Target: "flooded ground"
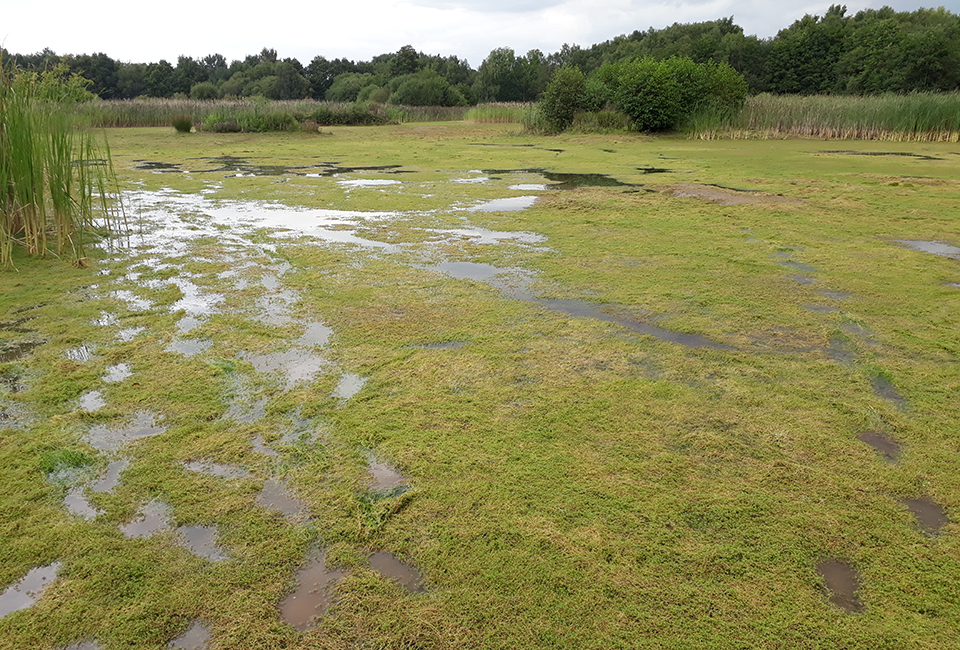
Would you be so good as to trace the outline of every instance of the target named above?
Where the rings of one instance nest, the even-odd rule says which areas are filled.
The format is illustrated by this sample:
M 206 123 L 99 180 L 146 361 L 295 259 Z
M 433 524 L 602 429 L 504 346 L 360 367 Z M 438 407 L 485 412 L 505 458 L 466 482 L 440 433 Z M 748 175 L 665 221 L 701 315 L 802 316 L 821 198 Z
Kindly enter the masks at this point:
M 433 125 L 402 141 L 384 130 L 338 129 L 335 136 L 226 137 L 170 138 L 124 130 L 119 147 L 128 230 L 95 248 L 87 270 L 23 259 L 0 291 L 0 530 L 0 604 L 31 571 L 58 562 L 53 589 L 0 621 L 0 642 L 18 650 L 83 643 L 101 647 L 609 647 L 626 646 L 763 647 L 772 628 L 783 646 L 841 648 L 852 638 L 874 645 L 931 647 L 960 633 L 948 586 L 960 581 L 953 557 L 957 413 L 953 300 L 957 234 L 947 218 L 957 186 L 946 156 L 810 155 L 804 142 L 706 142 L 617 134 L 536 142 L 492 126 L 457 125 L 472 137 L 434 135 L 453 127 Z M 935 181 L 896 182 L 919 165 Z M 161 156 L 171 142 L 190 151 Z

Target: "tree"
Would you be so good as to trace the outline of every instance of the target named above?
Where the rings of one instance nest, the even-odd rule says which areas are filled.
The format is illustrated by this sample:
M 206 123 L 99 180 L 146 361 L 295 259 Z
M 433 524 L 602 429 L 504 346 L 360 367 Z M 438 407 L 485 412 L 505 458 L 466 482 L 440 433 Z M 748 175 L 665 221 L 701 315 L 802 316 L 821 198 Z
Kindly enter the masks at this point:
M 584 75 L 578 68 L 571 66 L 564 66 L 557 71 L 548 84 L 540 100 L 540 109 L 546 122 L 553 131 L 562 131 L 572 124 L 576 112 L 583 109 L 586 98 L 586 79 Z

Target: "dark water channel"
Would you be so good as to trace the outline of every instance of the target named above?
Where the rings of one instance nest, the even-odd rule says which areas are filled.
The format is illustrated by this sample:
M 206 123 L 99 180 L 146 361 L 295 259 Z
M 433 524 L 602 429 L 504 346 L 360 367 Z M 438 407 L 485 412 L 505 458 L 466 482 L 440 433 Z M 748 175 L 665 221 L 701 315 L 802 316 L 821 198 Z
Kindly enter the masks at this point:
M 901 447 L 899 443 L 885 435 L 884 433 L 875 431 L 863 431 L 857 438 L 875 450 L 889 463 L 894 463 L 898 462 L 901 452 Z

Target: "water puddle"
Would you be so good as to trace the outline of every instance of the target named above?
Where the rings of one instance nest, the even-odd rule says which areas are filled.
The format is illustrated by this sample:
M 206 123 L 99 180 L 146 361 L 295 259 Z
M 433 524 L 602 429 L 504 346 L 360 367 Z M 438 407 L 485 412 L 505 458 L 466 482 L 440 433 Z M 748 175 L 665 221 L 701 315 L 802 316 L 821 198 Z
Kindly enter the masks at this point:
M 442 262 L 433 266 L 417 267 L 441 272 L 457 279 L 476 281 L 485 283 L 502 292 L 505 297 L 513 299 L 526 300 L 535 300 L 535 295 L 530 286 L 533 282 L 533 275 L 519 268 L 500 268 L 489 264 L 470 262 Z
M 390 552 L 377 552 L 370 556 L 370 567 L 387 578 L 399 583 L 406 591 L 413 593 L 421 593 L 425 591 L 422 585 L 422 576 L 416 568 L 402 562 Z
M 388 493 L 396 490 L 406 485 L 406 479 L 399 471 L 387 464 L 380 462 L 371 455 L 368 459 L 368 471 L 373 480 L 372 491 L 380 493 Z
M 547 191 L 548 185 L 544 183 L 523 183 L 511 185 L 507 188 L 515 191 L 525 191 L 529 192 L 534 191 Z
M 155 500 L 143 506 L 140 510 L 136 519 L 120 526 L 124 535 L 129 538 L 144 538 L 149 537 L 158 532 L 170 529 L 169 518 L 172 509 L 167 504 Z
M 459 349 L 469 344 L 469 341 L 449 341 L 438 343 L 428 344 L 417 346 L 421 349 Z
M 209 642 L 211 638 L 211 627 L 199 622 L 194 622 L 192 626 L 185 632 L 171 641 L 168 646 L 169 648 L 183 650 L 202 650 L 209 647 Z
M 360 392 L 369 379 L 353 373 L 346 373 L 341 376 L 339 381 L 332 394 L 333 397 L 342 401 L 346 401 L 350 399 Z
M 279 453 L 266 445 L 262 435 L 258 435 L 251 442 L 252 447 L 255 452 L 270 457 L 278 457 Z
M 333 333 L 333 329 L 319 322 L 307 323 L 304 332 L 299 339 L 298 344 L 306 346 L 327 346 Z
M 278 372 L 284 375 L 286 380 L 286 389 L 293 388 L 297 383 L 311 380 L 328 364 L 323 358 L 305 350 L 299 349 L 292 349 L 285 352 L 258 355 L 242 354 L 241 357 L 253 364 L 257 372 L 268 374 Z
M 937 535 L 946 524 L 951 523 L 945 510 L 930 499 L 925 497 L 916 499 L 908 499 L 901 501 L 917 519 L 922 530 L 929 535 Z
M 79 405 L 81 410 L 89 412 L 94 412 L 106 406 L 106 402 L 103 397 L 101 391 L 96 390 L 85 394 L 79 399 Z
M 213 341 L 209 339 L 176 339 L 165 347 L 165 351 L 176 352 L 188 358 L 207 351 L 212 347 Z
M 196 555 L 214 562 L 219 562 L 229 559 L 222 548 L 216 544 L 217 526 L 182 526 L 177 528 L 177 538 L 179 543 Z
M 64 499 L 64 505 L 70 513 L 84 519 L 94 519 L 104 512 L 91 505 L 83 495 L 83 487 L 77 486 L 70 490 Z
M 22 578 L 17 582 L 11 585 L 0 594 L 0 618 L 17 611 L 30 607 L 42 596 L 44 592 L 55 579 L 61 566 L 60 562 L 55 562 L 49 565 L 32 569 Z
M 16 361 L 31 353 L 36 348 L 45 343 L 45 341 L 27 341 L 12 344 L 0 350 L 0 363 L 7 363 Z
M 888 463 L 897 463 L 901 452 L 901 448 L 900 444 L 880 432 L 872 431 L 865 431 L 859 434 L 858 439 L 871 447 L 881 454 Z
M 138 412 L 134 417 L 132 426 L 124 429 L 113 430 L 104 425 L 96 425 L 91 428 L 88 434 L 89 444 L 101 452 L 114 452 L 120 449 L 123 445 L 136 440 L 161 434 L 165 431 L 165 427 L 156 423 L 156 419 L 153 414 L 146 412 Z
M 836 336 L 830 338 L 826 351 L 829 358 L 839 363 L 846 365 L 851 365 L 856 358 L 857 352 L 853 345 L 847 339 Z
M 846 561 L 835 559 L 826 559 L 817 564 L 816 571 L 823 577 L 829 600 L 833 605 L 851 613 L 864 612 L 864 607 L 857 594 L 860 586 L 858 571 Z
M 550 310 L 576 317 L 595 319 L 616 324 L 636 332 L 654 337 L 663 341 L 679 344 L 691 348 L 707 348 L 721 350 L 733 350 L 731 346 L 724 345 L 698 335 L 675 332 L 640 321 L 613 315 L 601 310 L 601 306 L 581 300 L 561 299 L 535 301 Z
M 351 180 L 338 180 L 337 184 L 345 188 L 368 187 L 376 187 L 396 185 L 402 185 L 401 181 L 384 179 L 355 179 Z
M 143 160 L 136 160 L 133 162 L 138 162 L 139 164 L 133 168 L 139 170 L 152 171 L 156 173 L 182 172 L 180 164 L 175 163 L 155 162 L 150 162 Z
M 76 348 L 69 349 L 64 353 L 67 359 L 82 363 L 90 361 L 94 355 L 92 348 L 85 344 L 84 344 Z
M 93 321 L 94 325 L 102 327 L 115 326 L 119 324 L 119 320 L 114 314 L 107 312 L 101 312 L 100 316 Z
M 474 212 L 521 211 L 531 207 L 539 197 L 532 195 L 524 195 L 526 196 L 511 197 L 495 199 L 467 208 L 467 211 Z
M 786 275 L 785 278 L 793 280 L 802 285 L 809 285 L 813 283 L 813 278 L 809 276 L 800 274 Z
M 63 650 L 102 650 L 102 646 L 101 646 L 95 641 L 83 641 L 66 646 Z
M 932 161 L 945 160 L 945 159 L 922 154 L 918 154 L 906 152 L 882 152 L 864 151 L 842 150 L 823 150 L 825 151 L 813 152 L 816 154 L 848 155 L 859 156 L 874 156 L 911 157 L 919 160 Z
M 237 400 L 232 403 L 226 412 L 224 417 L 238 422 L 247 424 L 255 422 L 263 418 L 266 412 L 266 406 L 269 400 L 269 397 L 262 397 L 252 404 L 247 404 L 242 400 Z
M 879 397 L 891 403 L 900 411 L 905 411 L 909 402 L 900 394 L 889 380 L 882 376 L 877 376 L 871 380 L 873 392 Z
M 906 240 L 897 240 L 897 242 L 915 250 L 933 254 L 939 256 L 957 260 L 960 260 L 960 247 L 951 245 L 938 241 Z
M 126 328 L 119 331 L 116 336 L 117 342 L 131 342 L 136 336 L 145 331 L 145 327 L 139 326 L 141 327 L 136 327 Z
M 201 320 L 191 316 L 186 316 L 177 322 L 178 333 L 183 334 L 187 333 L 198 327 L 202 324 Z
M 130 311 L 140 312 L 148 310 L 153 307 L 153 303 L 148 299 L 139 296 L 128 290 L 116 290 L 111 292 L 111 296 L 125 303 Z
M 334 589 L 338 581 L 344 577 L 345 573 L 342 569 L 328 570 L 325 564 L 325 553 L 315 548 L 307 555 L 307 564 L 298 570 L 296 577 L 297 588 L 280 603 L 281 615 L 284 621 L 298 631 L 306 631 L 315 625 L 317 619 L 325 615 L 334 600 Z
M 788 261 L 777 261 L 776 264 L 797 270 L 809 273 L 813 273 L 817 270 L 813 266 L 806 264 L 801 263 L 794 261 L 786 260 Z
M 830 300 L 841 301 L 850 297 L 854 294 L 828 289 L 819 289 L 815 292 L 821 296 Z
M 308 514 L 308 509 L 305 503 L 292 495 L 285 481 L 281 481 L 274 479 L 269 479 L 264 484 L 263 489 L 257 498 L 256 504 L 265 508 L 278 511 L 287 519 L 293 520 L 304 519 Z
M 673 170 L 669 169 L 649 166 L 650 167 L 638 167 L 637 170 L 644 174 L 673 173 Z
M 16 332 L 17 333 L 28 333 L 34 331 L 28 328 L 20 327 L 24 324 L 35 319 L 32 317 L 26 317 L 8 321 L 0 322 L 0 330 Z
M 459 229 L 426 229 L 430 232 L 441 234 L 447 237 L 457 237 L 472 240 L 472 243 L 480 245 L 498 245 L 508 241 L 524 244 L 533 244 L 542 243 L 548 240 L 545 236 L 535 233 L 520 231 L 493 231 L 481 228 L 463 228 Z
M 129 365 L 125 363 L 120 363 L 106 368 L 107 374 L 102 377 L 102 381 L 109 383 L 116 383 L 121 382 L 133 375 Z
M 248 470 L 238 466 L 225 464 L 221 464 L 210 461 L 192 461 L 183 463 L 184 467 L 191 471 L 215 477 L 219 477 L 233 479 L 241 479 L 253 477 Z
M 112 462 L 107 466 L 107 470 L 102 478 L 98 479 L 90 485 L 90 489 L 95 492 L 110 492 L 120 483 L 120 474 L 129 466 L 130 461 L 126 459 L 116 461 Z

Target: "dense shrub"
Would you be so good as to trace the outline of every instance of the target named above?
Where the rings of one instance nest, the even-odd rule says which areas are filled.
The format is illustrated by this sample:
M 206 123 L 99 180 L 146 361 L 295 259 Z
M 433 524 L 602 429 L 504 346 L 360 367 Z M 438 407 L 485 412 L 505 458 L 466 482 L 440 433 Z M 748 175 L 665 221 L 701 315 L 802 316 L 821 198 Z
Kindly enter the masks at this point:
M 559 132 L 567 128 L 573 121 L 575 113 L 584 108 L 586 97 L 586 78 L 578 68 L 570 66 L 564 66 L 556 72 L 541 96 L 539 105 L 545 122 L 550 131 Z
M 190 115 L 182 114 L 175 116 L 172 120 L 172 124 L 176 131 L 182 133 L 190 133 L 192 128 L 192 120 Z
M 221 98 L 221 92 L 216 86 L 216 85 L 210 82 L 200 82 L 191 87 L 190 95 L 191 99 L 200 100 L 213 100 Z

